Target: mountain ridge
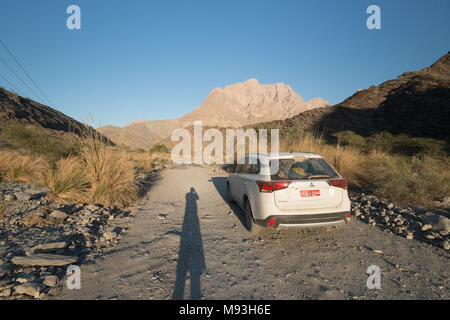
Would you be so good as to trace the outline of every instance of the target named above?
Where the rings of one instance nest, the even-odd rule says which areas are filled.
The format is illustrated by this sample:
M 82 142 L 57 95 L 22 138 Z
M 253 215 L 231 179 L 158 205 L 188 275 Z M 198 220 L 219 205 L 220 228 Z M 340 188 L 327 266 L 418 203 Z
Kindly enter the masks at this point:
M 395 79 L 386 81 L 377 86 L 373 85 L 367 89 L 359 90 L 340 103 L 329 108 L 321 108 L 310 110 L 284 120 L 265 123 L 268 127 L 293 128 L 316 132 L 323 132 L 327 135 L 346 130 L 350 130 L 356 133 L 367 136 L 382 131 L 386 131 L 396 134 L 406 134 L 412 136 L 450 140 L 450 133 L 448 124 L 450 120 L 450 51 L 428 67 L 421 70 L 403 73 Z
M 201 120 L 205 126 L 233 127 L 239 127 L 266 121 L 285 119 L 305 111 L 328 106 L 328 102 L 320 98 L 314 98 L 306 102 L 288 85 L 282 83 L 268 84 L 262 84 L 257 80 L 253 78 L 243 82 L 227 85 L 223 88 L 217 87 L 211 90 L 200 106 L 196 107 L 193 111 L 176 119 L 148 121 L 144 120 L 136 120 L 122 127 L 106 126 L 97 129 L 113 141 L 136 147 L 149 148 L 154 144 L 168 137 L 174 129 L 186 127 L 192 125 L 194 120 Z

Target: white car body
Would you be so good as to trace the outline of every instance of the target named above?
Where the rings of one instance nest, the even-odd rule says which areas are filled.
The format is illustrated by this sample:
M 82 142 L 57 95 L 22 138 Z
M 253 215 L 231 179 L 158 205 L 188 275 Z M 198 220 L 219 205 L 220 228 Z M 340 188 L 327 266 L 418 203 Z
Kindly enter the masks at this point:
M 230 174 L 227 180 L 227 194 L 229 201 L 237 203 L 246 212 L 246 202 L 249 206 L 249 224 L 253 224 L 257 227 L 320 227 L 349 222 L 350 218 L 350 201 L 348 196 L 347 185 L 345 181 L 328 162 L 319 155 L 312 153 L 280 153 L 276 155 L 266 154 L 249 154 L 245 156 L 245 165 L 238 165 L 236 172 Z M 310 168 L 312 162 L 317 169 L 316 163 L 323 165 L 323 161 L 332 168 L 327 173 L 334 172 L 326 178 L 322 175 L 310 175 L 308 179 L 290 179 L 285 175 L 286 179 L 280 180 L 274 180 L 270 168 L 270 162 L 277 159 L 281 160 L 279 164 L 286 164 L 285 168 L 293 163 L 286 172 L 297 175 L 298 170 L 304 174 L 304 170 L 298 167 L 308 163 L 305 168 Z

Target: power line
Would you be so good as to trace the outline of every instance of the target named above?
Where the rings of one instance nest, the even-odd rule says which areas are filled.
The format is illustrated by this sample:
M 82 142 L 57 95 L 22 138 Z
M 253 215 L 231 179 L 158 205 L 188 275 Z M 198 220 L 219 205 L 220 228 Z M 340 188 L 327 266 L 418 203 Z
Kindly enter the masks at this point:
M 22 91 L 18 90 L 16 86 L 9 81 L 6 77 L 1 74 L 0 73 L 0 77 L 6 81 L 17 93 L 23 96 L 25 96 L 20 92 Z
M 7 50 L 10 55 L 16 62 L 28 78 L 34 85 L 38 90 L 47 100 L 52 107 L 53 105 L 53 104 L 51 100 L 48 97 L 40 88 L 36 83 L 31 77 L 25 69 L 20 63 L 18 60 L 8 48 L 2 40 L 0 38 L 0 42 L 5 49 Z
M 36 96 L 38 100 L 42 103 L 42 100 L 40 98 L 28 85 L 9 65 L 5 60 L 0 57 L 0 61 L 2 61 L 8 68 L 23 84 Z

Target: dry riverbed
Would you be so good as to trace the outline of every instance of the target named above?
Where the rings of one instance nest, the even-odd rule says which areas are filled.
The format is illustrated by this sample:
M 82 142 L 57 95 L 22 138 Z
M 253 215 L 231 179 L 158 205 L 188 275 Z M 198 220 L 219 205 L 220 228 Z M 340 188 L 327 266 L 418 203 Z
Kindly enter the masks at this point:
M 352 196 L 354 220 L 340 228 L 314 229 L 290 229 L 266 232 L 260 237 L 251 237 L 242 223 L 242 214 L 236 206 L 230 207 L 225 201 L 226 175 L 201 167 L 185 167 L 164 170 L 156 184 L 134 207 L 124 211 L 90 206 L 55 208 L 43 198 L 24 200 L 12 200 L 13 207 L 2 223 L 0 236 L 2 265 L 0 275 L 0 290 L 6 298 L 24 298 L 31 293 L 17 287 L 25 284 L 39 288 L 38 298 L 59 299 L 326 299 L 449 299 L 448 226 L 445 216 L 429 211 L 391 205 L 368 195 L 356 195 Z M 69 290 L 65 284 L 65 266 L 37 267 L 22 267 L 23 261 L 41 252 L 77 257 L 77 262 L 69 262 L 81 266 L 81 288 Z M 67 214 L 65 221 L 57 226 L 27 227 L 22 224 L 27 215 L 42 206 L 49 207 L 44 216 L 50 219 L 54 211 L 61 211 Z M 381 290 L 372 290 L 367 287 L 367 268 L 372 265 L 379 266 L 381 273 Z M 46 248 L 47 243 L 53 243 L 56 248 Z

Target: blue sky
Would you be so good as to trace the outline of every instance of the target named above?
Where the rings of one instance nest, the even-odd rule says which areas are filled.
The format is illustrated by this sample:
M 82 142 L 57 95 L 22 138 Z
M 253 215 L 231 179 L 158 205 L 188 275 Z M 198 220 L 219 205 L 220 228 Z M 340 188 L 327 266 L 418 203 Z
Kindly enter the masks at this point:
M 227 0 L 192 1 L 110 0 L 41 0 L 37 1 L 3 0 L 0 6 L 0 37 L 11 50 L 42 89 L 53 102 L 55 108 L 81 121 L 87 121 L 95 126 L 108 124 L 123 125 L 137 119 L 155 120 L 179 117 L 197 107 L 212 89 L 256 77 L 262 83 L 282 82 L 288 84 L 306 100 L 320 96 L 335 105 L 356 91 L 395 77 L 406 71 L 413 71 L 426 67 L 450 50 L 450 0 L 399 0 L 381 1 L 347 0 L 343 1 Z M 366 7 L 375 3 L 381 7 L 381 30 L 368 30 L 366 26 Z M 81 30 L 67 30 L 66 25 L 66 9 L 71 3 L 81 7 Z M 0 61 L 0 74 L 5 76 L 30 98 L 35 98 Z M 0 46 L 0 55 L 19 71 L 4 49 Z M 0 78 L 0 86 L 11 87 Z

